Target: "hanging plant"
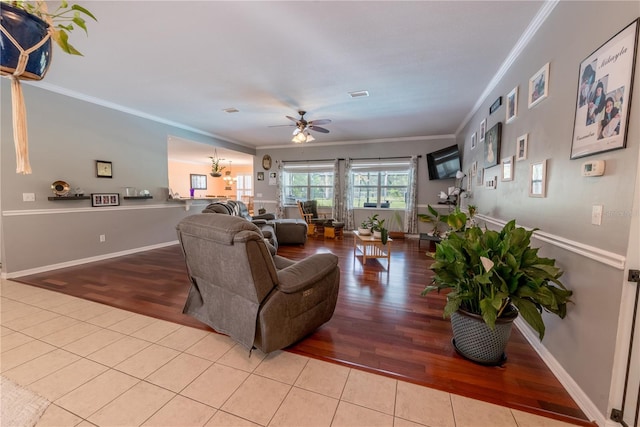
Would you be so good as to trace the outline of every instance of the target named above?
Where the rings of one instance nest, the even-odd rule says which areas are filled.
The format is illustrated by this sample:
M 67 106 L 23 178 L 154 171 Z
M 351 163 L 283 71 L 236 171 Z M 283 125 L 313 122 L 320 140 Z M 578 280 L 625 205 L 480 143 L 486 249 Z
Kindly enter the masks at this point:
M 217 154 L 217 150 L 214 150 L 214 156 L 211 156 L 210 158 L 212 162 L 212 167 L 210 175 L 213 177 L 220 177 L 222 176 L 221 171 L 225 169 L 225 166 L 221 166 L 220 163 L 223 159 L 219 158 Z
M 43 79 L 49 67 L 52 55 L 51 48 L 51 38 L 55 41 L 65 53 L 77 55 L 82 54 L 68 42 L 69 33 L 78 27 L 87 32 L 85 16 L 97 21 L 93 14 L 83 7 L 63 1 L 55 11 L 49 13 L 46 1 L 11 1 L 1 0 L 0 35 L 2 48 L 0 54 L 0 70 L 2 75 L 12 79 L 12 99 L 14 142 L 16 147 L 17 173 L 30 174 L 31 170 L 28 157 L 28 146 L 26 113 L 20 80 L 39 80 Z

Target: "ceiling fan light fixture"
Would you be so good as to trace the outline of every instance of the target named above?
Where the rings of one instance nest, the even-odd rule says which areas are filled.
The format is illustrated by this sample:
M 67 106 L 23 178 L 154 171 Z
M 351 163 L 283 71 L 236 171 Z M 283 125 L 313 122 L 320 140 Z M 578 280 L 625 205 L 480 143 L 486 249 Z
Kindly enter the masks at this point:
M 305 134 L 302 132 L 300 132 L 292 138 L 292 142 L 297 143 L 302 143 L 307 142 L 307 138 Z
M 306 142 L 313 142 L 315 139 L 307 130 L 306 135 Z

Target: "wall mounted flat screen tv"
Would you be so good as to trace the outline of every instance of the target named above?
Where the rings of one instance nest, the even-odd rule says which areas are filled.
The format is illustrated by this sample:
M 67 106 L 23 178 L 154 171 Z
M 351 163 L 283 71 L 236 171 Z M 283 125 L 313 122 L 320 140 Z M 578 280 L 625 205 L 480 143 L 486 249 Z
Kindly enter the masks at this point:
M 452 145 L 452 146 L 430 153 L 426 154 L 429 178 L 429 179 L 434 180 L 455 178 L 457 171 L 461 170 L 461 164 L 460 153 L 457 145 Z

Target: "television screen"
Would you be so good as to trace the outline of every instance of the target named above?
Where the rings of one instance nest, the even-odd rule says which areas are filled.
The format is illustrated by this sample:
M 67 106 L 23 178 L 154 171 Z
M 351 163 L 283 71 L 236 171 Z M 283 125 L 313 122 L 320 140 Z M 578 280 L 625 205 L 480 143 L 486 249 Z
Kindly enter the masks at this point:
M 427 154 L 427 162 L 429 177 L 430 180 L 446 179 L 455 178 L 457 171 L 461 170 L 461 163 L 459 150 L 457 145 L 452 145 L 452 146 Z

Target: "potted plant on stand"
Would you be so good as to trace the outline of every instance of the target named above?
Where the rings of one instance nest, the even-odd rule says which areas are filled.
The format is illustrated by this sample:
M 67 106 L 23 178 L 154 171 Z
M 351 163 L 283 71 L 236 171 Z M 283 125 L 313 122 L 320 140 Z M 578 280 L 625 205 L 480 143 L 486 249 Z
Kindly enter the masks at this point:
M 26 113 L 20 80 L 41 80 L 45 75 L 49 67 L 52 55 L 51 38 L 68 54 L 82 55 L 68 41 L 69 33 L 75 29 L 74 25 L 87 31 L 84 16 L 96 20 L 95 16 L 85 8 L 75 4 L 70 6 L 67 1 L 63 0 L 55 11 L 49 13 L 46 1 L 2 0 L 0 4 L 0 68 L 1 75 L 12 78 L 12 92 L 14 137 L 17 156 L 17 173 L 31 174 L 31 168 L 29 163 L 26 121 Z
M 545 326 L 541 314 L 543 310 L 557 315 L 561 318 L 566 317 L 566 307 L 572 294 L 559 280 L 562 272 L 555 264 L 555 260 L 537 256 L 538 249 L 530 247 L 530 238 L 535 230 L 528 231 L 521 227 L 516 227 L 514 219 L 506 224 L 501 231 L 484 230 L 474 225 L 466 228 L 466 214 L 457 211 L 455 221 L 448 221 L 453 231 L 438 244 L 433 256 L 435 261 L 430 267 L 434 274 L 433 282 L 423 290 L 422 296 L 434 291 L 449 290 L 443 317 L 451 317 L 454 347 L 459 354 L 475 362 L 490 365 L 502 364 L 506 358 L 504 351 L 510 334 L 512 323 L 519 314 L 538 333 L 541 340 L 544 336 Z
M 388 238 L 388 229 L 384 226 L 385 222 L 385 218 L 380 220 L 376 219 L 373 223 L 372 230 L 374 239 L 380 239 L 383 245 L 387 244 Z

